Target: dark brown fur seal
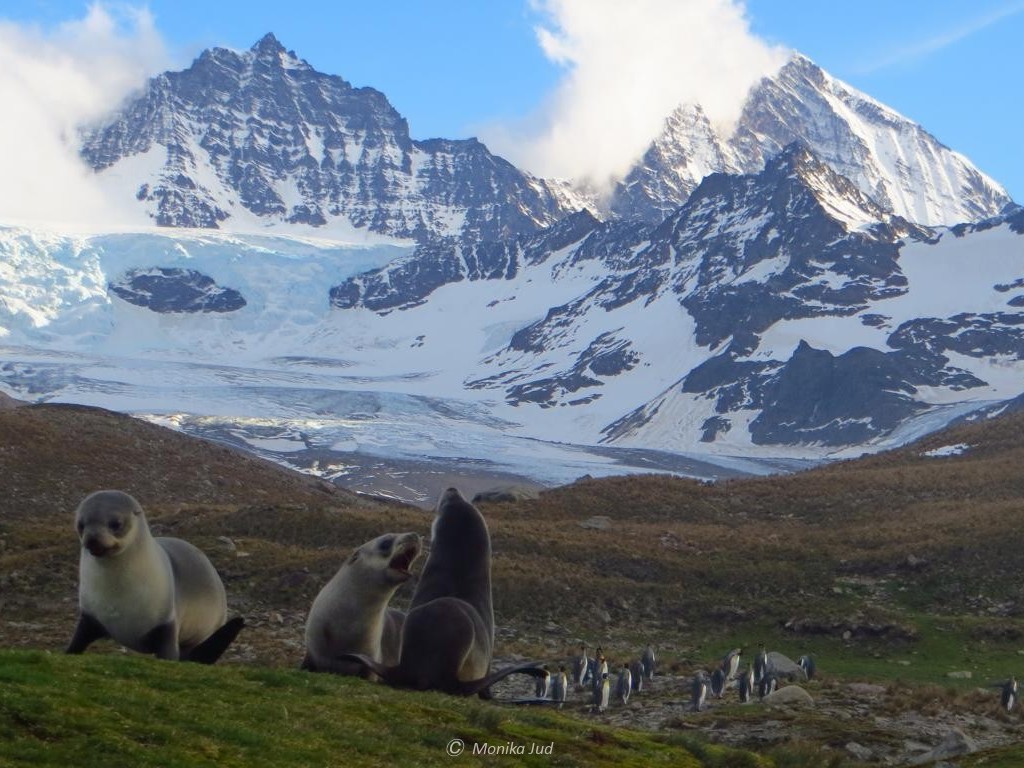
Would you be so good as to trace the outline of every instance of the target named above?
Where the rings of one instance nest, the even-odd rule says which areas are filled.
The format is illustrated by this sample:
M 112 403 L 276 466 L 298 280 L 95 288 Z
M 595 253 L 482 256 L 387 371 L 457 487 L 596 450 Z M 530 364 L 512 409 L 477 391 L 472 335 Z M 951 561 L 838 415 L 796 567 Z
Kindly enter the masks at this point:
M 454 488 L 449 488 L 441 495 L 432 529 L 430 551 L 405 620 L 400 659 L 396 665 L 386 666 L 364 655 L 348 655 L 365 665 L 389 685 L 420 690 L 435 690 L 457 695 L 479 695 L 483 698 L 490 698 L 489 686 L 514 672 L 543 677 L 545 671 L 533 664 L 526 664 L 492 673 L 490 669 L 494 643 L 494 619 L 491 585 L 491 547 L 488 529 L 481 513 Z

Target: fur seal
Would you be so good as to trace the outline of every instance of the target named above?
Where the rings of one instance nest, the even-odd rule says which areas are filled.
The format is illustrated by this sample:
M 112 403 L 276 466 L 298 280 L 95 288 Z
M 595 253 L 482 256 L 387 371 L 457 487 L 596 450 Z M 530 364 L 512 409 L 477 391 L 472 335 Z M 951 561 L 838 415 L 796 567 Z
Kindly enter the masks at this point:
M 399 663 L 393 666 L 386 666 L 364 654 L 346 654 L 341 660 L 356 660 L 376 674 L 388 685 L 419 690 L 435 690 L 457 695 L 477 695 L 490 699 L 490 686 L 512 673 L 523 673 L 542 678 L 546 672 L 534 664 L 525 664 L 490 673 L 494 641 L 494 620 L 491 583 L 491 545 L 487 525 L 481 513 L 454 488 L 448 488 L 440 497 L 432 527 L 430 550 L 404 623 Z
M 199 549 L 181 539 L 152 536 L 142 508 L 133 497 L 120 491 L 106 490 L 92 493 L 83 500 L 75 512 L 76 528 L 81 542 L 79 598 L 80 616 L 66 653 L 79 654 L 96 639 L 108 637 L 133 650 L 172 660 L 185 660 L 210 664 L 216 661 L 245 625 L 241 617 L 226 621 L 227 607 L 224 585 L 210 561 Z
M 415 533 L 388 534 L 377 537 L 356 548 L 314 600 L 307 619 L 305 633 L 306 653 L 302 669 L 343 674 L 357 674 L 365 670 L 362 664 L 350 661 L 339 661 L 338 657 L 347 653 L 360 653 L 387 666 L 397 665 L 400 657 L 401 637 L 405 614 L 387 606 L 395 591 L 411 577 L 409 569 L 420 553 L 422 546 L 421 536 Z

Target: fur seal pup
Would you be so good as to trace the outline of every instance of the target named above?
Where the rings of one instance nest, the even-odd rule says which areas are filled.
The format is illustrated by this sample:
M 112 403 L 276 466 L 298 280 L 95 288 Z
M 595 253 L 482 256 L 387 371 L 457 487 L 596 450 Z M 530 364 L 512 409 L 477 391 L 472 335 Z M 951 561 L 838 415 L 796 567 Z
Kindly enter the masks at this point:
M 79 596 L 80 616 L 66 653 L 79 654 L 92 642 L 106 636 L 137 652 L 156 654 L 159 658 L 213 664 L 245 625 L 241 617 L 225 622 L 227 609 L 224 585 L 210 561 L 200 550 L 182 539 L 152 536 L 143 509 L 133 497 L 120 491 L 106 490 L 90 494 L 80 504 L 75 513 L 76 527 L 81 543 Z
M 306 654 L 301 667 L 306 670 L 358 675 L 365 667 L 357 662 L 337 660 L 339 656 L 348 653 L 360 653 L 387 666 L 397 665 L 400 657 L 401 637 L 405 614 L 387 606 L 395 591 L 411 578 L 410 568 L 422 549 L 421 535 L 414 533 L 388 533 L 364 543 L 353 551 L 330 581 L 323 587 L 314 600 L 307 619 L 305 631 Z
M 494 620 L 491 583 L 491 544 L 487 526 L 481 513 L 454 488 L 449 488 L 441 495 L 433 522 L 429 552 L 404 623 L 399 663 L 393 666 L 386 666 L 364 654 L 346 654 L 341 660 L 356 660 L 378 675 L 388 685 L 419 690 L 435 690 L 457 695 L 477 695 L 490 699 L 490 686 L 512 673 L 523 673 L 542 678 L 546 672 L 534 664 L 525 664 L 490 673 L 494 641 Z

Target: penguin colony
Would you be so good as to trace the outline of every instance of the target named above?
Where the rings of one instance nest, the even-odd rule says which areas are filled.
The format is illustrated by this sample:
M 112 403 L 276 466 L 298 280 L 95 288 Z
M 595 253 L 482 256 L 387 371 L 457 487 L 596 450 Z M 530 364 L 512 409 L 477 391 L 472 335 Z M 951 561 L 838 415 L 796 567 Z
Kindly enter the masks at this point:
M 398 686 L 491 698 L 490 685 L 517 672 L 534 677 L 534 701 L 564 706 L 571 691 L 590 691 L 592 712 L 604 713 L 612 702 L 627 707 L 634 692 L 640 695 L 655 677 L 656 654 L 649 643 L 633 659 L 617 664 L 614 676 L 601 646 L 591 658 L 586 642 L 553 673 L 550 665 L 523 664 L 493 674 L 490 669 L 494 638 L 494 619 L 491 603 L 489 534 L 480 512 L 451 487 L 438 503 L 432 538 L 438 540 L 438 526 L 448 526 L 426 567 L 408 616 L 386 606 L 398 586 L 410 577 L 409 568 L 421 551 L 418 534 L 385 534 L 357 548 L 315 600 L 306 627 L 307 654 L 301 668 L 343 674 L 361 674 Z M 96 639 L 111 638 L 128 648 L 164 659 L 214 664 L 245 625 L 241 618 L 228 619 L 224 587 L 214 567 L 201 551 L 181 539 L 152 536 L 143 509 L 133 497 L 119 491 L 99 491 L 86 497 L 75 512 L 75 526 L 80 540 L 79 619 L 66 653 L 81 653 Z M 734 688 L 741 704 L 772 695 L 781 679 L 810 681 L 817 673 L 814 657 L 805 654 L 796 661 L 762 647 L 741 670 L 742 647 L 729 650 L 713 670 L 697 669 L 690 684 L 691 710 L 699 712 Z M 1011 712 L 1019 697 L 1018 681 L 1013 677 L 991 685 L 1000 689 L 1000 707 Z M 437 650 L 456 647 L 461 660 L 442 670 Z M 435 628 L 445 624 L 449 634 Z

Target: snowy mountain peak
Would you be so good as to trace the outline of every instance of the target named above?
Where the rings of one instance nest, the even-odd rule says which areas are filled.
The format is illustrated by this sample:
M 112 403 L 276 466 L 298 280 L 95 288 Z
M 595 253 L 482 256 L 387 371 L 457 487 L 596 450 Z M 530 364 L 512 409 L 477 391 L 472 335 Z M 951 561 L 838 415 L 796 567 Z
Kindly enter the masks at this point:
M 731 135 L 725 137 L 708 122 L 698 107 L 686 104 L 674 112 L 642 158 L 618 186 L 610 206 L 613 212 L 658 222 L 670 209 L 682 204 L 704 176 L 711 172 L 754 173 L 792 142 L 801 142 L 836 172 L 852 181 L 862 192 L 891 213 L 923 225 L 949 225 L 996 216 L 1010 200 L 1005 190 L 961 155 L 949 149 L 912 121 L 828 74 L 805 56 L 797 53 L 777 72 L 754 85 L 747 96 L 740 119 Z
M 564 189 L 523 173 L 474 140 L 417 142 L 410 137 L 408 124 L 379 90 L 353 87 L 340 77 L 319 73 L 269 34 L 244 53 L 216 47 L 203 53 L 187 70 L 161 74 L 106 123 L 92 128 L 84 137 L 81 155 L 97 172 L 112 198 L 143 209 L 160 226 L 242 229 L 295 228 L 351 231 L 353 227 L 418 242 L 453 235 L 472 241 L 533 232 L 579 207 L 580 202 Z
M 287 51 L 272 32 L 268 32 L 249 49 L 258 56 L 269 57 L 275 57 Z
M 807 145 L 797 140 L 766 163 L 764 175 L 774 179 L 785 177 L 801 183 L 818 201 L 826 215 L 839 222 L 849 231 L 871 227 L 880 223 L 889 223 L 896 218 L 864 193 L 848 179 L 842 176 L 816 157 Z

